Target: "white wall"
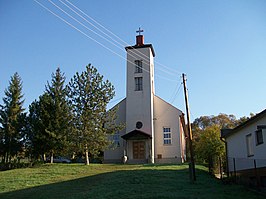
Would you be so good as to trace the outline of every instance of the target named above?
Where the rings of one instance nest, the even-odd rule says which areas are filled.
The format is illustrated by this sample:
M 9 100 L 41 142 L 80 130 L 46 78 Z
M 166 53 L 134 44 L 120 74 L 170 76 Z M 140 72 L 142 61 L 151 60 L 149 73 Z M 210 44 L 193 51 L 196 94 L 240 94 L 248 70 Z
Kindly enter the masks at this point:
M 182 161 L 181 160 L 182 151 L 185 147 L 183 146 L 185 145 L 183 132 L 184 131 L 180 132 L 181 127 L 180 119 L 180 115 L 182 115 L 182 112 L 176 108 L 166 102 L 160 98 L 156 96 L 154 96 L 154 114 L 155 148 L 155 157 L 157 160 L 158 154 L 162 154 L 162 159 L 176 159 L 178 163 Z M 169 127 L 171 128 L 172 140 L 172 144 L 170 145 L 164 145 L 163 140 L 163 127 Z M 180 140 L 180 133 L 183 137 L 182 136 Z M 181 145 L 182 142 L 184 145 L 182 146 Z
M 104 161 L 107 162 L 118 162 L 122 161 L 122 156 L 124 155 L 124 151 L 126 146 L 126 144 L 125 140 L 120 137 L 126 133 L 126 129 L 124 128 L 123 130 L 119 132 L 120 138 L 119 140 L 120 146 L 116 148 L 111 148 L 108 150 L 104 151 Z M 123 100 L 114 107 L 118 107 L 117 113 L 118 117 L 117 116 L 116 123 L 118 124 L 123 123 L 125 126 L 126 122 L 126 99 Z
M 237 132 L 226 138 L 227 144 L 229 162 L 229 170 L 232 171 L 234 170 L 233 165 L 233 159 L 231 158 L 235 158 L 237 170 L 245 169 L 254 168 L 254 161 L 252 160 L 256 159 L 257 165 L 257 167 L 261 167 L 266 166 L 266 134 L 264 130 L 263 135 L 264 143 L 256 146 L 255 131 L 257 130 L 257 126 L 262 125 L 266 125 L 266 117 L 264 117 L 243 128 Z M 252 137 L 254 156 L 248 157 L 247 149 L 246 136 L 250 133 Z

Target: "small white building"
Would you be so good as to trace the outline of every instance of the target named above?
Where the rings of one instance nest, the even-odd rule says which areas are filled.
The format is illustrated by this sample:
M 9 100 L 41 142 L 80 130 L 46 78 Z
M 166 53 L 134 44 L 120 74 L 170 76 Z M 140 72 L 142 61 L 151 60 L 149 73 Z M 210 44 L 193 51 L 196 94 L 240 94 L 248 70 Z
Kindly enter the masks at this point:
M 238 126 L 233 129 L 221 129 L 221 137 L 225 139 L 227 156 L 228 170 L 231 175 L 241 176 L 245 176 L 249 178 L 266 185 L 266 123 L 266 109 L 259 113 L 250 119 Z
M 125 47 L 127 54 L 127 79 L 126 98 L 114 106 L 118 108 L 117 115 L 117 123 L 121 123 L 125 124 L 125 129 L 112 136 L 113 143 L 108 150 L 104 152 L 104 163 L 118 162 L 122 162 L 123 156 L 127 156 L 127 163 L 180 163 L 184 161 L 185 157 L 185 138 L 183 130 L 183 126 L 181 121 L 184 114 L 179 110 L 159 97 L 155 95 L 154 80 L 154 61 L 155 53 L 152 44 L 144 44 L 144 36 L 139 34 L 136 38 L 136 45 Z

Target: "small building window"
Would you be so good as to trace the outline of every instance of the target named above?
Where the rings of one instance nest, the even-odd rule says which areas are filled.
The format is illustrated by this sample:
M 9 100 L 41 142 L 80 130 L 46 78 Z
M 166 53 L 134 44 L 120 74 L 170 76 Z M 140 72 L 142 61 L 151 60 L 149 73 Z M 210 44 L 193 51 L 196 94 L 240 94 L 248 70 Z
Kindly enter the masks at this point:
M 142 91 L 143 89 L 143 81 L 142 77 L 135 77 L 135 91 Z
M 135 73 L 142 73 L 142 61 L 140 60 L 135 60 Z
M 171 145 L 172 143 L 171 128 L 167 127 L 163 127 L 163 141 L 164 145 Z
M 120 147 L 120 143 L 119 140 L 120 142 L 120 137 L 119 133 L 115 133 L 112 137 L 113 145 L 115 147 Z
M 263 143 L 263 129 L 259 129 L 255 132 L 256 134 L 256 145 L 264 144 Z
M 247 151 L 247 155 L 248 157 L 253 156 L 254 156 L 254 149 L 252 139 L 252 134 L 248 134 L 247 136 L 246 134 L 246 139 Z

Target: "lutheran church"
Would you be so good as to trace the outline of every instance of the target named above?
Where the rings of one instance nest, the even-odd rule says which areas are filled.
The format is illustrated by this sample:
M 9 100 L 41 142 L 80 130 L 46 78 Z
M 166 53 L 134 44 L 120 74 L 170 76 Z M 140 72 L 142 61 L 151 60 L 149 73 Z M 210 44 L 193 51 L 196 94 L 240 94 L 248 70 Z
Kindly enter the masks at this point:
M 184 125 L 184 114 L 178 109 L 165 101 L 159 97 L 155 95 L 154 80 L 154 61 L 155 53 L 152 44 L 144 44 L 144 36 L 140 34 L 142 30 L 138 30 L 139 35 L 136 36 L 136 45 L 124 47 L 127 53 L 127 73 L 126 98 L 121 101 L 115 106 L 117 109 L 117 123 L 122 123 L 126 126 L 124 129 L 111 136 L 112 144 L 104 153 L 104 163 L 115 163 L 122 162 L 123 158 L 128 163 L 180 163 L 184 162 L 186 157 L 185 152 L 185 137 L 183 129 Z

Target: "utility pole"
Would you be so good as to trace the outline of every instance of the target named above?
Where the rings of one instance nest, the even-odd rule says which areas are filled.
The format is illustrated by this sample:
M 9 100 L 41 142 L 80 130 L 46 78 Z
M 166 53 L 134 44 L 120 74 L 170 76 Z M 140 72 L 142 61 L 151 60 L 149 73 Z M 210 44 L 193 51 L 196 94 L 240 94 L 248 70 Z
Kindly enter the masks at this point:
M 188 99 L 187 89 L 186 84 L 186 80 L 184 72 L 182 75 L 183 81 L 184 91 L 185 99 L 186 109 L 187 117 L 188 135 L 188 141 L 190 153 L 190 163 L 189 165 L 190 179 L 193 184 L 195 180 L 196 181 L 195 169 L 194 154 L 192 143 L 192 133 L 190 119 L 190 115 Z

